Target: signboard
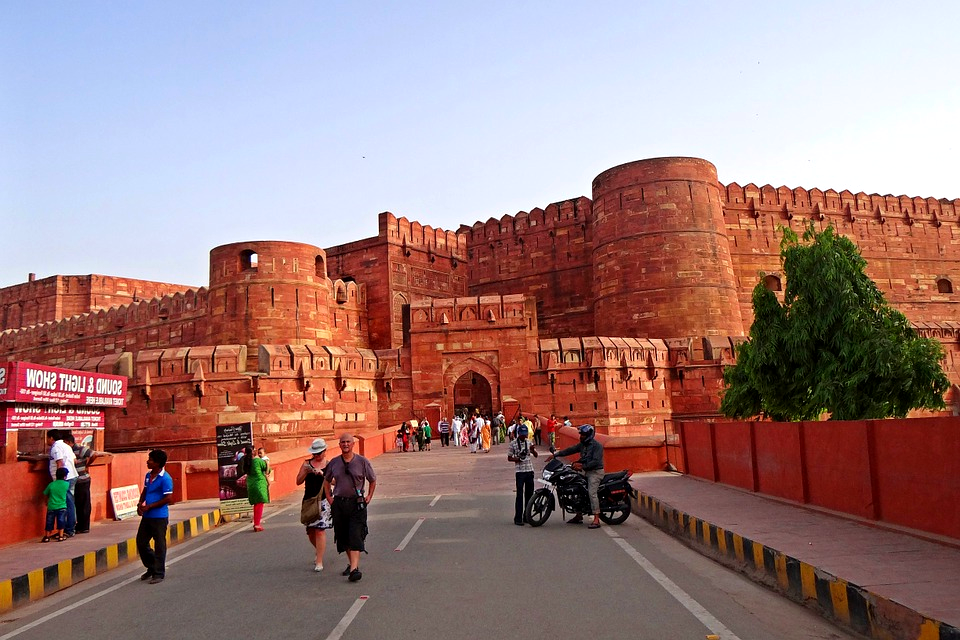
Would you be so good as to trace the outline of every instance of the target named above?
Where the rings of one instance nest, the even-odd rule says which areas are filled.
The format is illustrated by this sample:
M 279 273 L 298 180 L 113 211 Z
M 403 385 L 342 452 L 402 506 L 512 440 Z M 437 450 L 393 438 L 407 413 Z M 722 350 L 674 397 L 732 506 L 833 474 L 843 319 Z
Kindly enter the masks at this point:
M 247 512 L 252 510 L 252 506 L 248 503 L 246 486 L 237 485 L 239 463 L 243 455 L 243 450 L 245 446 L 253 447 L 252 422 L 232 425 L 217 426 L 216 431 L 220 508 L 222 514 L 227 515 Z
M 137 515 L 137 508 L 141 490 L 137 485 L 131 485 L 110 489 L 109 491 L 115 519 L 120 520 Z
M 0 402 L 15 402 L 106 407 L 126 407 L 127 377 L 58 368 L 19 361 L 0 363 Z
M 80 429 L 90 430 L 104 428 L 104 414 L 102 409 L 81 407 L 61 407 L 53 405 L 32 405 L 20 403 L 0 405 L 0 420 L 7 430 L 32 429 L 63 429 L 67 430 Z M 73 433 L 79 443 L 79 434 Z

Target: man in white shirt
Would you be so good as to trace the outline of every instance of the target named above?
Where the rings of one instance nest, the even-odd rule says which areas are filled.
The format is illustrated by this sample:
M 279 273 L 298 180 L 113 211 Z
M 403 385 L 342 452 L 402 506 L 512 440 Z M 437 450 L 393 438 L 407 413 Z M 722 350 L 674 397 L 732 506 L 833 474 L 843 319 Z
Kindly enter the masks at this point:
M 58 468 L 66 468 L 68 472 L 66 480 L 69 484 L 67 499 L 67 517 L 65 533 L 68 538 L 75 535 L 77 522 L 75 502 L 75 491 L 78 475 L 74 462 L 76 458 L 72 448 L 62 440 L 58 429 L 47 430 L 47 443 L 50 447 L 50 457 L 49 470 L 52 478 L 56 480 L 56 472 Z
M 461 437 L 462 421 L 459 415 L 455 415 L 452 421 L 452 430 L 454 446 L 459 448 L 461 444 L 460 437 Z

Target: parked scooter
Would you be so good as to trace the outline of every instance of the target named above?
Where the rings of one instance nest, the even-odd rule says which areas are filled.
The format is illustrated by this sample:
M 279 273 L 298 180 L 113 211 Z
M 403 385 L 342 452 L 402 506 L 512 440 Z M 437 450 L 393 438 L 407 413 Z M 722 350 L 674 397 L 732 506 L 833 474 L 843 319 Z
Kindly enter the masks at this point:
M 592 513 L 587 486 L 586 477 L 555 457 L 545 465 L 540 482 L 545 486 L 536 490 L 526 505 L 524 513 L 526 521 L 535 527 L 543 525 L 549 518 L 558 503 L 563 512 L 575 515 Z M 600 508 L 600 518 L 605 524 L 618 525 L 627 520 L 631 512 L 630 496 L 636 497 L 636 492 L 630 485 L 628 480 L 632 473 L 628 469 L 614 473 L 605 474 L 599 486 L 598 493 Z

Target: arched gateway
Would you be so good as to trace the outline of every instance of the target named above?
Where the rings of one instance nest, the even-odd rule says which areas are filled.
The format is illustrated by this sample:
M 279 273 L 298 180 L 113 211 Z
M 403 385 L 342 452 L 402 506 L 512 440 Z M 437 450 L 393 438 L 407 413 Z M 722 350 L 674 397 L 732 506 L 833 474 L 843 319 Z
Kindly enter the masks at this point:
M 446 367 L 443 378 L 444 392 L 444 414 L 449 417 L 455 413 L 473 412 L 476 408 L 485 414 L 499 410 L 501 406 L 499 372 L 488 364 L 475 358 L 470 357 Z

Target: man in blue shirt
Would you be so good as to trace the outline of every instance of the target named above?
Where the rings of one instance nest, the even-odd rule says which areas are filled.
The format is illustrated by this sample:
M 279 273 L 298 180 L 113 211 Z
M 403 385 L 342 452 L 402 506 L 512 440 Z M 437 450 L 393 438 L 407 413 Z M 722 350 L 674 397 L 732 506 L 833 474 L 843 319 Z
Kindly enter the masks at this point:
M 168 456 L 163 450 L 155 449 L 148 454 L 147 466 L 149 470 L 144 479 L 144 486 L 138 504 L 137 513 L 142 517 L 136 538 L 137 549 L 141 560 L 146 569 L 145 573 L 141 576 L 141 580 L 149 580 L 151 584 L 159 584 L 165 576 L 166 534 L 169 522 L 169 512 L 168 505 L 173 502 L 173 479 L 163 470 Z M 154 545 L 152 550 L 150 546 L 151 539 Z

